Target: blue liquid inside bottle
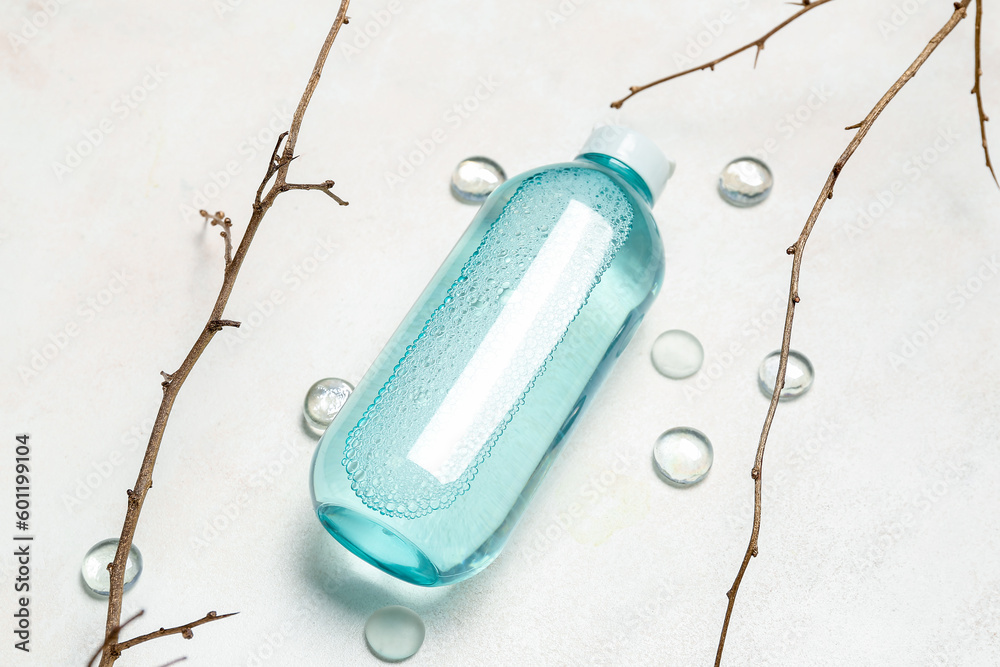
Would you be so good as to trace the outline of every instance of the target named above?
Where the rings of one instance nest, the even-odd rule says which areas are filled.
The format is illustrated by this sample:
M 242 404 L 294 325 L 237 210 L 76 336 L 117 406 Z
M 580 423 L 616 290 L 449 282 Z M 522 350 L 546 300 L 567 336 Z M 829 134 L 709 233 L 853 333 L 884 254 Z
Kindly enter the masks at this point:
M 354 554 L 400 579 L 426 587 L 454 583 L 479 572 L 497 556 L 576 419 L 630 339 L 659 290 L 663 273 L 663 247 L 650 207 L 673 167 L 651 143 L 639 134 L 618 128 L 609 141 L 590 140 L 576 161 L 539 168 L 506 181 L 489 198 L 323 436 L 313 459 L 311 485 L 316 513 L 327 531 Z

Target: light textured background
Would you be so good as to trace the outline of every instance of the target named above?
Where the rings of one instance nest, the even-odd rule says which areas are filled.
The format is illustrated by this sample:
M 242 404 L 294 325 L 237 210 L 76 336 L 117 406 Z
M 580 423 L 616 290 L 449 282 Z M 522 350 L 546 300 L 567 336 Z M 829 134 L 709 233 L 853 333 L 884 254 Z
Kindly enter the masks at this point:
M 665 288 L 596 403 L 582 421 L 502 556 L 485 573 L 453 587 L 429 591 L 402 584 L 356 560 L 326 535 L 311 512 L 306 475 L 315 441 L 302 430 L 299 404 L 312 381 L 332 374 L 356 382 L 475 212 L 447 194 L 449 171 L 461 157 L 486 153 L 513 172 L 568 158 L 626 88 L 676 70 L 686 51 L 700 61 L 753 39 L 793 10 L 777 0 L 602 3 L 594 1 L 406 2 L 386 22 L 384 0 L 357 0 L 304 123 L 293 179 L 335 179 L 347 209 L 314 192 L 281 197 L 256 239 L 226 314 L 245 323 L 216 337 L 177 400 L 136 538 L 147 567 L 124 607 L 147 612 L 128 634 L 183 623 L 211 610 L 242 612 L 236 618 L 129 651 L 122 665 L 156 665 L 185 654 L 192 665 L 360 665 L 376 663 L 361 637 L 366 616 L 385 604 L 403 603 L 422 613 L 429 634 L 413 665 L 707 664 L 713 658 L 725 600 L 750 530 L 752 456 L 767 403 L 754 384 L 758 361 L 777 346 L 793 241 L 848 133 L 948 16 L 951 2 L 840 2 L 818 9 L 769 43 L 755 72 L 750 55 L 641 95 L 624 110 L 677 160 L 677 172 L 655 209 L 668 252 Z M 221 239 L 182 207 L 225 209 L 242 231 L 277 128 L 285 126 L 335 11 L 335 2 L 197 1 L 117 3 L 14 1 L 0 8 L 0 268 L 0 383 L 0 540 L 13 534 L 12 445 L 15 432 L 30 432 L 34 459 L 32 653 L 12 650 L 12 548 L 0 548 L 0 664 L 81 665 L 102 633 L 105 605 L 85 595 L 79 580 L 80 557 L 98 539 L 116 535 L 160 396 L 159 370 L 174 370 L 202 326 L 221 281 Z M 884 115 L 843 175 L 807 250 L 794 344 L 814 361 L 818 379 L 809 395 L 778 410 L 765 467 L 765 507 L 760 552 L 743 585 L 728 643 L 730 665 L 990 665 L 1000 663 L 1000 538 L 997 314 L 1000 309 L 1000 195 L 982 165 L 972 88 L 972 20 L 961 25 Z M 668 488 L 652 472 L 649 452 L 658 433 L 677 424 L 701 428 L 715 443 L 716 465 L 703 485 L 687 490 Z M 731 209 L 714 192 L 716 174 L 729 159 L 766 148 L 777 181 L 771 199 L 755 210 Z M 668 327 L 689 329 L 705 343 L 707 365 L 697 377 L 677 383 L 656 375 L 647 358 L 652 340 Z M 988 109 L 1000 118 L 1000 13 L 987 5 L 985 65 Z M 385 181 L 437 127 L 446 137 L 399 185 Z M 112 129 L 69 173 L 55 173 L 73 147 L 92 141 L 105 118 Z M 446 113 L 480 88 L 477 109 L 455 124 Z M 586 515 L 569 523 L 559 518 L 573 502 L 584 502 Z

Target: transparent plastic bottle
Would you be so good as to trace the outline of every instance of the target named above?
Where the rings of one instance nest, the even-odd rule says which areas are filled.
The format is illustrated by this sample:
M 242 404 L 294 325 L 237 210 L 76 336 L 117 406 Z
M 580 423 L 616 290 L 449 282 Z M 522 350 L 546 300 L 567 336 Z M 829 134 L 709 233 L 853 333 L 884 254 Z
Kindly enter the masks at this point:
M 486 202 L 322 437 L 312 462 L 311 485 L 315 509 L 325 529 L 354 554 L 402 580 L 427 587 L 457 582 L 481 570 L 497 556 L 576 419 L 630 339 L 659 290 L 663 273 L 663 246 L 650 208 L 674 169 L 651 140 L 627 128 L 608 126 L 596 129 L 575 161 L 538 168 L 507 180 Z

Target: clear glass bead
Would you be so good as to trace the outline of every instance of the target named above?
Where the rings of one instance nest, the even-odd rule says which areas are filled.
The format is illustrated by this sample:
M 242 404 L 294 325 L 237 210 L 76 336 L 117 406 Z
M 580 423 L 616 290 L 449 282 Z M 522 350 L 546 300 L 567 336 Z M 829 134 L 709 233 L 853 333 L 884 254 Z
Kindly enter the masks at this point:
M 337 415 L 355 388 L 344 380 L 337 378 L 327 378 L 314 383 L 308 391 L 305 399 L 303 411 L 306 422 L 317 434 L 322 434 Z
M 474 156 L 461 161 L 455 168 L 451 177 L 451 191 L 456 198 L 464 203 L 478 204 L 482 202 L 501 184 L 506 180 L 506 176 L 499 164 L 488 158 L 480 156 Z
M 790 400 L 802 395 L 812 386 L 814 379 L 814 369 L 810 361 L 803 354 L 790 349 L 786 369 L 785 383 L 779 395 L 779 400 Z M 776 350 L 765 357 L 759 368 L 758 377 L 758 383 L 761 390 L 768 399 L 772 398 L 780 362 L 780 350 Z
M 425 636 L 425 626 L 419 615 L 404 606 L 387 606 L 373 613 L 366 622 L 364 630 L 366 640 L 371 650 L 378 658 L 388 661 L 397 661 L 404 660 L 414 655 L 420 648 Z
M 704 360 L 704 350 L 699 340 L 689 332 L 681 330 L 670 330 L 661 334 L 655 341 L 651 350 L 651 359 L 654 366 L 659 373 L 671 379 L 683 379 L 696 373 L 701 367 Z
M 109 538 L 94 545 L 86 554 L 83 560 L 81 571 L 83 582 L 87 590 L 95 595 L 107 597 L 110 593 L 110 574 L 106 566 L 114 560 L 119 540 L 115 538 Z M 142 571 L 143 565 L 141 554 L 133 542 L 126 563 L 124 578 L 124 591 L 128 591 L 135 583 Z
M 767 198 L 771 191 L 773 184 L 773 177 L 769 168 L 762 161 L 749 157 L 741 157 L 727 164 L 720 175 L 718 185 L 719 193 L 726 202 L 739 207 L 750 207 L 761 203 Z
M 681 486 L 688 486 L 700 482 L 708 473 L 712 465 L 714 457 L 713 448 L 708 438 L 698 430 L 687 427 L 677 427 L 668 430 L 661 435 L 654 444 L 653 454 L 654 462 L 657 472 L 670 483 Z

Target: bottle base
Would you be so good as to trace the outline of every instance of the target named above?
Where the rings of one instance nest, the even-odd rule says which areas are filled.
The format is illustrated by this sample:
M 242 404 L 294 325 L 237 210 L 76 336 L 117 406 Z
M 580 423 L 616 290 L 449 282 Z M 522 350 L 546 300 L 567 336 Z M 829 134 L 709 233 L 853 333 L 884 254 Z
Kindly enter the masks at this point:
M 328 532 L 352 553 L 389 574 L 410 583 L 422 586 L 438 586 L 450 582 L 443 579 L 440 572 L 421 550 L 408 540 L 391 529 L 352 510 L 332 504 L 322 504 L 317 509 L 318 517 Z

